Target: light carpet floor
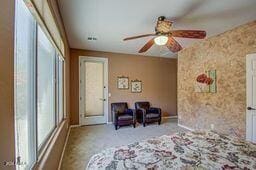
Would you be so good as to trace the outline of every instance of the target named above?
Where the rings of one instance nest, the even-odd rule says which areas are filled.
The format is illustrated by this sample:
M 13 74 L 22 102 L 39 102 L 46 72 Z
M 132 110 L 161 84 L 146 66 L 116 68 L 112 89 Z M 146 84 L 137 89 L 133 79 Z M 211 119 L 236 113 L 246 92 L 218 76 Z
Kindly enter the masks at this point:
M 177 119 L 164 119 L 161 125 L 155 124 L 150 124 L 144 127 L 138 123 L 136 129 L 131 126 L 126 126 L 119 129 L 115 130 L 113 125 L 109 124 L 110 125 L 100 125 L 77 127 L 71 129 L 67 144 L 62 163 L 61 170 L 85 170 L 86 166 L 90 159 L 90 157 L 106 148 L 120 146 L 125 145 L 146 139 L 159 136 L 171 134 L 178 132 L 185 131 L 185 129 L 178 127 L 177 123 Z

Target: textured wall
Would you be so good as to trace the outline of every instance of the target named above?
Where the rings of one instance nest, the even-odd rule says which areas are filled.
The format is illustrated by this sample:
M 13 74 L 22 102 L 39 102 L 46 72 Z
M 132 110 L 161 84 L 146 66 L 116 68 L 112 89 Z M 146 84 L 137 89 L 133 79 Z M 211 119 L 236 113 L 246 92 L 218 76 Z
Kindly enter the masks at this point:
M 108 58 L 109 70 L 108 76 L 109 82 L 109 91 L 112 95 L 109 99 L 109 107 L 111 102 L 128 102 L 129 107 L 134 107 L 134 102 L 148 100 L 154 106 L 162 108 L 163 114 L 165 116 L 176 115 L 177 111 L 177 60 L 157 57 L 153 57 L 136 55 L 132 55 L 91 51 L 78 50 L 72 49 L 70 61 L 71 59 L 70 69 L 71 73 L 70 78 L 70 90 L 71 100 L 70 98 L 71 119 L 70 117 L 71 124 L 79 124 L 79 73 L 78 75 L 79 67 L 79 56 L 91 56 L 106 57 Z M 142 93 L 131 93 L 130 84 L 128 90 L 117 90 L 117 76 L 128 76 L 130 80 L 137 79 L 142 80 Z M 110 106 L 109 108 L 109 121 L 111 121 Z
M 178 54 L 178 110 L 179 124 L 192 128 L 203 128 L 210 129 L 210 125 L 214 124 L 217 131 L 228 133 L 242 137 L 245 137 L 246 109 L 246 54 L 252 53 L 256 52 L 256 21 L 255 21 L 226 32 L 214 37 L 204 40 L 195 44 L 190 47 L 183 50 Z M 194 93 L 194 85 L 197 75 L 211 69 L 217 69 L 217 93 L 213 94 L 209 93 Z

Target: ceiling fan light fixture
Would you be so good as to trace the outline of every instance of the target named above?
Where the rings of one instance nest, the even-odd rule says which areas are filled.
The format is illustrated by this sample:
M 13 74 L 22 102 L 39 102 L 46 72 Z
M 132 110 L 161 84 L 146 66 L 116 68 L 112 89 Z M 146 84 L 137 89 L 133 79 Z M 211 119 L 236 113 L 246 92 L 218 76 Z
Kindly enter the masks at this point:
M 158 46 L 165 45 L 167 43 L 168 39 L 168 37 L 163 35 L 159 36 L 155 38 L 154 39 L 155 44 L 160 45 Z

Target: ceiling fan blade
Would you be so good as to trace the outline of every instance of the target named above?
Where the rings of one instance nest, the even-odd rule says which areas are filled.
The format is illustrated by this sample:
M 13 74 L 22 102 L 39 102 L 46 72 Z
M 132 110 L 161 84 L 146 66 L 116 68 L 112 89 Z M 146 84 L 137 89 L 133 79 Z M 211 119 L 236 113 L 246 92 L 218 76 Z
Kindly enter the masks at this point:
M 147 51 L 150 47 L 151 48 L 154 43 L 154 38 L 153 38 L 147 42 L 139 51 L 139 53 L 143 53 Z
M 154 36 L 157 34 L 146 34 L 137 36 L 130 37 L 126 37 L 128 38 L 122 39 L 125 41 L 134 39 L 146 37 L 150 36 Z
M 183 49 L 182 48 L 180 44 L 172 37 L 168 37 L 168 40 L 166 44 L 167 47 L 170 51 L 174 52 L 174 53 L 179 51 Z
M 202 39 L 206 37 L 206 31 L 200 30 L 173 30 L 175 31 L 171 31 L 172 36 L 175 37 L 189 38 Z

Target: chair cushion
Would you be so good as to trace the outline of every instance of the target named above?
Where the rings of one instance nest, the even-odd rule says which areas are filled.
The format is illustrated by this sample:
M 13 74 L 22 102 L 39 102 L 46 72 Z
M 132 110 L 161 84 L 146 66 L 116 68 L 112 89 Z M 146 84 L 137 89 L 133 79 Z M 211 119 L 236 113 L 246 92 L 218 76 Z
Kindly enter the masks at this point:
M 146 113 L 146 118 L 158 118 L 159 116 L 159 114 L 153 113 L 148 113 L 147 115 Z
M 126 114 L 118 116 L 118 120 L 122 120 L 120 121 L 127 120 L 132 120 L 133 118 L 133 116 Z

